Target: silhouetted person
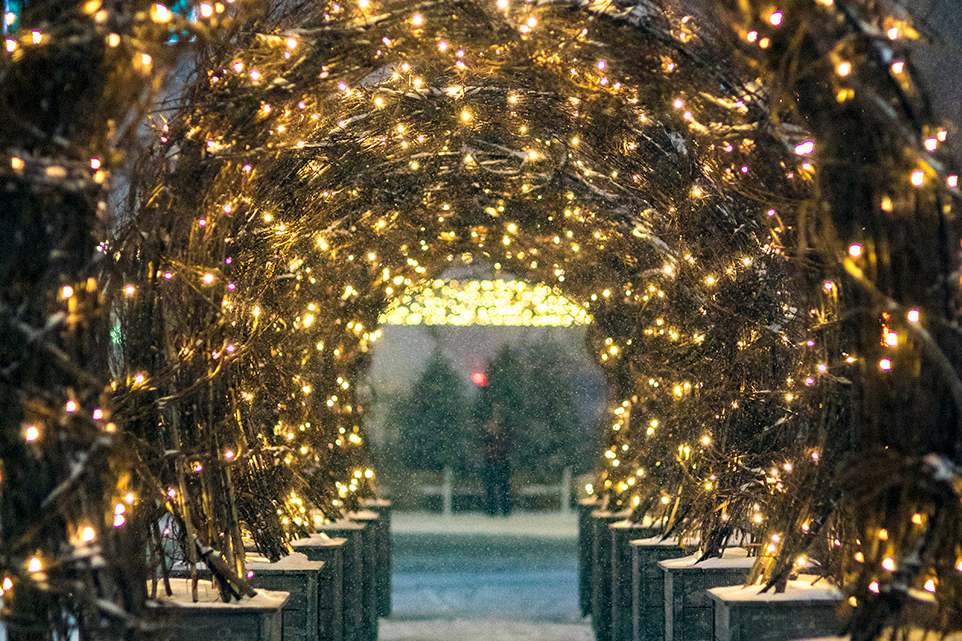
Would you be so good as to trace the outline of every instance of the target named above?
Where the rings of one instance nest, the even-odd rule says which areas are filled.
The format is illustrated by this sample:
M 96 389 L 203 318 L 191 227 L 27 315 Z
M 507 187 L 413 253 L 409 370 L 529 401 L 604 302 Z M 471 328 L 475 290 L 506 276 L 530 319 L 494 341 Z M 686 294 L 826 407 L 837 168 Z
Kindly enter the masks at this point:
M 490 418 L 482 425 L 481 438 L 484 459 L 483 470 L 483 482 L 485 487 L 486 511 L 491 516 L 501 515 L 508 516 L 511 511 L 510 481 L 511 471 L 511 435 L 502 418 L 500 406 L 495 405 Z

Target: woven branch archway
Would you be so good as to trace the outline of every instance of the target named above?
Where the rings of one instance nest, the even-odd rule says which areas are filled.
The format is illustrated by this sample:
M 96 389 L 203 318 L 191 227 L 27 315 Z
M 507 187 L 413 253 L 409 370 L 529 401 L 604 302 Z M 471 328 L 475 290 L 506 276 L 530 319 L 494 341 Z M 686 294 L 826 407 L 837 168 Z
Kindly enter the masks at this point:
M 878 36 L 911 32 L 906 17 L 893 8 L 819 2 L 711 7 L 718 22 L 648 3 L 617 5 L 361 2 L 355 5 L 285 2 L 237 28 L 209 53 L 137 177 L 130 224 L 109 247 L 122 350 L 114 413 L 141 455 L 132 525 L 146 529 L 168 510 L 242 570 L 241 536 L 248 533 L 271 555 L 281 554 L 288 538 L 310 529 L 312 504 L 333 516 L 368 491 L 361 409 L 353 392 L 386 302 L 420 279 L 438 277 L 453 256 L 478 252 L 525 279 L 556 285 L 593 315 L 589 341 L 617 396 L 597 486 L 607 504 L 659 517 L 673 533 L 700 535 L 709 554 L 733 536 L 747 535 L 760 553 L 755 578 L 779 585 L 809 556 L 856 597 L 855 631 L 866 639 L 898 615 L 911 590 L 933 588 L 946 621 L 957 615 L 960 584 L 955 568 L 960 515 L 950 470 L 958 461 L 955 313 L 949 204 L 954 184 L 929 153 L 943 138 L 910 80 L 898 46 Z M 890 573 L 887 558 L 908 574 Z

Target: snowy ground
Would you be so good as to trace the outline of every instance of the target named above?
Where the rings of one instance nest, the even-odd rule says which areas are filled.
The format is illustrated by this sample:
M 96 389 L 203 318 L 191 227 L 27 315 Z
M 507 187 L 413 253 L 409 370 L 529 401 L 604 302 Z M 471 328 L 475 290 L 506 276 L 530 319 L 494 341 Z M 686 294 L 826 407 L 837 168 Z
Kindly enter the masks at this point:
M 414 512 L 397 512 L 392 515 L 392 531 L 396 534 L 422 534 L 497 535 L 530 537 L 552 539 L 577 539 L 577 517 L 575 513 L 563 514 L 559 512 L 528 512 L 516 513 L 507 518 L 491 517 L 478 513 L 457 513 L 447 518 L 436 513 Z
M 392 618 L 380 621 L 380 640 L 390 641 L 591 641 L 590 626 L 579 617 L 577 595 L 577 516 L 554 513 L 522 513 L 506 518 L 491 518 L 474 513 L 449 517 L 420 513 L 395 513 L 392 518 L 394 552 Z
M 590 626 L 586 625 L 542 623 L 507 620 L 469 619 L 471 620 L 432 620 L 404 621 L 382 620 L 379 636 L 380 641 L 593 641 Z

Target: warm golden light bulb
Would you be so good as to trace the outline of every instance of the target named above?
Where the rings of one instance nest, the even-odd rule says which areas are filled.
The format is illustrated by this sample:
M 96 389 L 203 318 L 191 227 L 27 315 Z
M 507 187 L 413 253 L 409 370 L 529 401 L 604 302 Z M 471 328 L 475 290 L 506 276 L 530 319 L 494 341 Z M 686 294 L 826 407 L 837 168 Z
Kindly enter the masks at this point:
M 151 6 L 150 11 L 150 16 L 153 21 L 161 24 L 170 22 L 173 18 L 173 14 L 165 5 L 157 3 Z

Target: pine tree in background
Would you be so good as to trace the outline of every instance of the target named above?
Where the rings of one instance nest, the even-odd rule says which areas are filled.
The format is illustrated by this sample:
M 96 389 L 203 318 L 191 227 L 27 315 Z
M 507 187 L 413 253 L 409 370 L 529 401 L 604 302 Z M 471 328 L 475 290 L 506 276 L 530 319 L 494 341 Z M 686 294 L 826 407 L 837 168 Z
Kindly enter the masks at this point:
M 492 417 L 493 409 L 498 404 L 502 409 L 501 419 L 512 438 L 516 438 L 529 429 L 531 419 L 528 413 L 526 400 L 527 386 L 527 371 L 518 355 L 510 345 L 504 344 L 486 367 L 486 383 L 475 402 L 475 425 L 479 428 Z
M 528 427 L 516 438 L 518 468 L 536 474 L 539 481 L 556 482 L 565 467 L 575 463 L 579 445 L 580 419 L 574 396 L 570 372 L 572 364 L 566 356 L 562 344 L 544 334 L 539 340 L 524 346 L 522 356 L 526 373 L 525 408 L 524 412 Z
M 463 381 L 446 357 L 436 348 L 429 359 L 427 367 L 414 384 L 410 393 L 394 404 L 390 411 L 389 421 L 397 428 L 397 439 L 394 451 L 398 464 L 409 470 L 428 470 L 437 471 L 449 466 L 462 473 L 473 471 L 477 457 L 476 433 L 471 422 Z
M 475 423 L 480 427 L 490 418 L 494 405 L 500 405 L 505 411 L 502 418 L 513 439 L 513 460 L 516 470 L 533 481 L 552 482 L 557 480 L 566 466 L 572 464 L 577 457 L 580 422 L 569 372 L 570 365 L 561 344 L 545 335 L 537 341 L 517 349 L 505 344 L 487 366 L 487 387 L 483 388 L 475 403 Z

